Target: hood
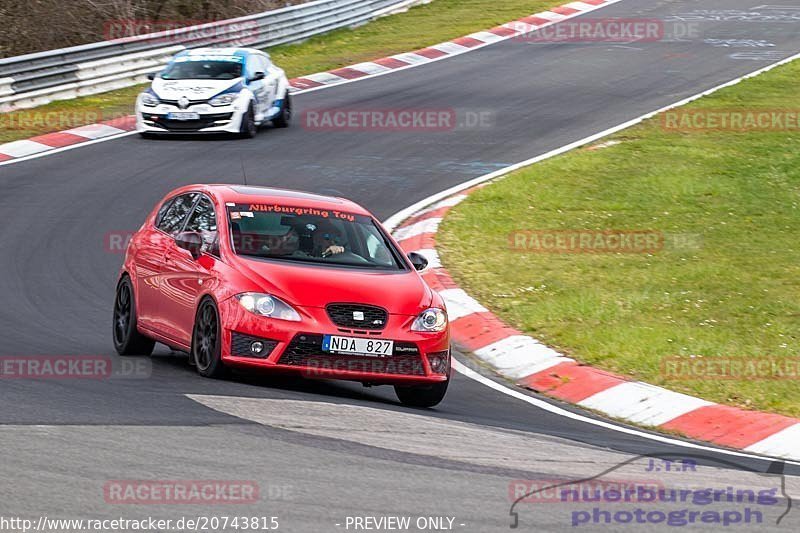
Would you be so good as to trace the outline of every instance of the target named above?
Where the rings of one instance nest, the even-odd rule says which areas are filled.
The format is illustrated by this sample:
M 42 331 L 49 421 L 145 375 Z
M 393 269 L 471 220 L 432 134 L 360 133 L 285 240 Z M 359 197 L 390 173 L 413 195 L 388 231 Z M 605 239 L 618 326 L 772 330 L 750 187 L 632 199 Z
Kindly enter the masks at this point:
M 343 268 L 311 266 L 292 264 L 288 265 L 275 261 L 270 262 L 238 258 L 239 270 L 264 292 L 273 294 L 296 307 L 324 307 L 330 303 L 360 303 L 384 307 L 390 314 L 415 315 L 431 304 L 432 298 L 430 290 L 415 271 L 391 272 L 369 271 Z
M 236 85 L 242 83 L 243 79 L 242 77 L 229 80 L 204 80 L 200 79 L 180 80 L 166 80 L 159 78 L 154 79 L 152 85 L 152 89 L 160 99 L 173 100 L 178 100 L 181 96 L 185 96 L 190 100 L 194 101 L 199 100 L 207 100 Z

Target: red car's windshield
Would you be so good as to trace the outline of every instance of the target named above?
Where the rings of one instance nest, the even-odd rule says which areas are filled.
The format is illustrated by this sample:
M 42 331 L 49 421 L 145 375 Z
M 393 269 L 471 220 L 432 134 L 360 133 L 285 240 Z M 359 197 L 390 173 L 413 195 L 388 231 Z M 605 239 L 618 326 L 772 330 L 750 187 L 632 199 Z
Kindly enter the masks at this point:
M 268 204 L 238 204 L 227 207 L 231 229 L 232 247 L 238 255 L 299 262 L 391 270 L 402 270 L 406 268 L 400 258 L 400 253 L 388 240 L 373 220 L 367 216 L 324 209 L 306 208 Z

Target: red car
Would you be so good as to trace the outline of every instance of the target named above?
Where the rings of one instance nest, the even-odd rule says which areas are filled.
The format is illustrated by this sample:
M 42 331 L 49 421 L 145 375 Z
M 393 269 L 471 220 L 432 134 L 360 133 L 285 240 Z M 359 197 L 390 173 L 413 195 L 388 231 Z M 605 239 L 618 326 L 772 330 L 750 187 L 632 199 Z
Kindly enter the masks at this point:
M 392 384 L 402 404 L 432 407 L 443 399 L 450 379 L 450 329 L 443 299 L 425 283 L 417 271 L 428 266 L 424 256 L 405 254 L 370 212 L 348 200 L 293 191 L 239 185 L 192 185 L 172 191 L 159 203 L 130 242 L 115 294 L 113 341 L 119 355 L 150 355 L 156 341 L 186 353 L 202 376 L 219 377 L 232 367 L 298 372 L 308 377 L 353 380 L 369 385 Z

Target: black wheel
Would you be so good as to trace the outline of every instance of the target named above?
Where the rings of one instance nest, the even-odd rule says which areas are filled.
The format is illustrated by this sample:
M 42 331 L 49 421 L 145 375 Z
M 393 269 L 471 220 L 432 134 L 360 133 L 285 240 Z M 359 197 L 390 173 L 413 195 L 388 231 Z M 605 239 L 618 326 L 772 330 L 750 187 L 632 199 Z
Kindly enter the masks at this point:
M 153 351 L 155 342 L 140 333 L 137 328 L 137 321 L 134 294 L 130 278 L 126 275 L 120 281 L 117 287 L 114 306 L 113 327 L 113 340 L 116 352 L 121 356 L 150 355 Z
M 194 360 L 198 373 L 204 377 L 217 378 L 223 377 L 227 370 L 221 360 L 221 332 L 219 316 L 216 306 L 211 299 L 204 299 L 198 308 L 192 339 L 192 352 L 191 356 Z
M 292 114 L 292 104 L 290 94 L 287 92 L 284 99 L 282 107 L 280 112 L 272 121 L 274 126 L 278 128 L 285 128 L 289 126 L 291 122 Z
M 254 109 L 251 102 L 247 111 L 242 118 L 242 123 L 240 129 L 240 133 L 241 137 L 246 138 L 252 138 L 256 136 L 257 132 L 257 126 L 255 120 L 255 116 Z
M 414 386 L 402 386 L 396 385 L 394 388 L 397 396 L 401 403 L 410 407 L 421 407 L 428 408 L 438 405 L 445 397 L 449 384 L 449 380 L 430 385 Z

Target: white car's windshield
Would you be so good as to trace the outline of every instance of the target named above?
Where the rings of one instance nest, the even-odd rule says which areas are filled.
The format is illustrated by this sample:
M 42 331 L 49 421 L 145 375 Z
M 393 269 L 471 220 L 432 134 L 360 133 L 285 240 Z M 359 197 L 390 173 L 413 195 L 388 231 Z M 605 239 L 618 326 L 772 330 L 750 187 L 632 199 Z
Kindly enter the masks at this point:
M 399 253 L 369 216 L 322 209 L 262 204 L 237 204 L 228 208 L 233 248 L 238 255 L 299 262 L 368 268 L 386 270 L 401 270 L 405 268 L 399 257 Z
M 229 80 L 242 76 L 242 63 L 235 61 L 205 60 L 191 60 L 193 61 L 171 62 L 160 75 L 161 79 L 170 80 L 201 79 Z

